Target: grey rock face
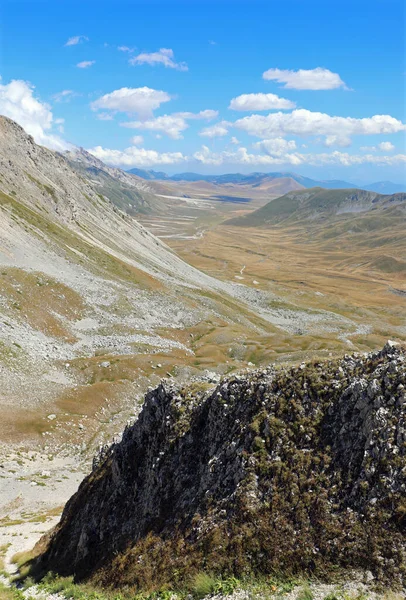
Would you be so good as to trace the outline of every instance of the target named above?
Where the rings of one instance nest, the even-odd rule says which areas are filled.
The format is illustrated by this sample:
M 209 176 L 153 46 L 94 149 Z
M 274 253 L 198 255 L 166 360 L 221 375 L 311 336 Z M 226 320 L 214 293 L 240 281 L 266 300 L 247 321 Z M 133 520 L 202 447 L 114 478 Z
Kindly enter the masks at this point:
M 404 498 L 406 494 L 406 415 L 403 401 L 406 382 L 406 352 L 398 346 L 386 345 L 382 351 L 363 356 L 346 356 L 343 360 L 308 364 L 292 369 L 264 369 L 224 380 L 210 393 L 173 387 L 166 383 L 147 394 L 138 422 L 125 430 L 121 442 L 102 452 L 92 471 L 69 502 L 40 562 L 43 568 L 121 584 L 142 584 L 145 569 L 152 568 L 156 583 L 169 582 L 174 573 L 196 568 L 241 574 L 251 571 L 265 573 L 273 569 L 329 573 L 332 567 L 369 569 L 377 579 L 399 587 L 406 583 Z M 155 556 L 152 567 L 147 558 L 151 552 Z M 170 559 L 167 564 L 162 557 L 169 553 Z
M 293 369 L 264 369 L 223 380 L 211 393 L 173 387 L 167 383 L 148 393 L 138 422 L 124 431 L 121 443 L 102 450 L 91 474 L 84 480 L 76 495 L 69 501 L 41 559 L 42 568 L 123 585 L 142 585 L 146 569 L 152 569 L 156 583 L 170 582 L 173 575 L 199 568 L 241 575 L 248 572 L 266 573 L 273 569 L 329 574 L 330 569 L 355 567 L 370 570 L 377 579 L 401 588 L 406 582 L 404 499 L 406 495 L 406 415 L 403 401 L 406 378 L 406 353 L 401 347 L 387 344 L 382 351 L 363 356 L 346 356 L 343 360 L 309 364 Z M 149 552 L 155 557 L 151 567 Z M 162 557 L 170 555 L 168 564 Z

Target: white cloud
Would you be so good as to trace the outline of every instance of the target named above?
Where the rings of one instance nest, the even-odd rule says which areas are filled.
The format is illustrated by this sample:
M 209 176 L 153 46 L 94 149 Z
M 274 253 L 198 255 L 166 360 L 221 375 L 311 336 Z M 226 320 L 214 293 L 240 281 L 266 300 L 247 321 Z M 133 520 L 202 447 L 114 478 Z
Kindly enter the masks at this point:
M 390 142 L 381 142 L 378 146 L 379 150 L 383 150 L 385 152 L 392 152 L 395 148 L 395 146 Z
M 230 151 L 225 150 L 217 153 L 210 150 L 207 146 L 203 145 L 201 149 L 193 154 L 193 158 L 199 162 L 209 165 L 235 164 L 254 165 L 263 165 L 286 164 L 290 161 L 290 164 L 299 164 L 284 157 L 283 158 L 260 154 L 253 154 L 248 152 L 247 148 L 241 147 L 236 150 Z
M 296 149 L 296 142 L 293 140 L 289 140 L 289 141 L 279 137 L 280 138 L 266 139 L 261 141 L 254 144 L 253 143 L 253 147 L 271 156 L 280 156 L 285 154 L 291 151 Z
M 351 135 L 366 135 L 395 133 L 406 129 L 405 125 L 397 119 L 388 115 L 377 115 L 367 118 L 356 118 L 331 116 L 324 113 L 314 112 L 304 109 L 297 109 L 288 114 L 280 112 L 270 114 L 265 116 L 256 114 L 239 119 L 234 123 L 235 127 L 257 137 L 264 138 L 282 137 L 286 135 L 296 135 L 304 137 L 319 135 L 324 135 L 330 138 L 326 141 L 331 143 L 332 138 L 328 136 L 336 136 L 336 140 L 347 141 Z
M 58 130 L 60 133 L 64 133 L 64 127 L 65 119 L 63 118 L 56 118 L 54 121 L 55 124 L 58 125 Z
M 342 147 L 349 147 L 351 144 L 351 139 L 349 136 L 343 135 L 327 135 L 324 144 L 327 147 L 337 146 Z
M 358 165 L 367 163 L 382 166 L 391 166 L 406 163 L 406 155 L 399 154 L 390 156 L 379 156 L 367 154 L 363 155 L 351 155 L 343 152 L 335 151 L 330 154 L 325 153 L 310 155 L 303 155 L 303 160 L 310 164 L 316 165 L 338 164 L 344 166 Z
M 193 158 L 201 163 L 211 165 L 233 164 L 252 165 L 289 165 L 293 166 L 304 165 L 320 166 L 331 165 L 350 166 L 364 164 L 373 164 L 379 166 L 390 166 L 402 164 L 406 164 L 406 155 L 399 154 L 394 156 L 378 156 L 369 154 L 363 155 L 352 155 L 337 151 L 330 153 L 306 154 L 295 152 L 272 151 L 272 153 L 261 154 L 251 153 L 245 147 L 241 147 L 234 151 L 212 152 L 207 146 L 203 146 L 200 150 L 194 153 Z M 257 145 L 259 149 L 265 150 L 260 147 L 261 141 Z
M 219 153 L 215 153 L 210 150 L 207 146 L 203 145 L 201 149 L 193 154 L 193 158 L 198 161 L 204 164 L 217 165 L 222 164 L 225 152 Z
M 98 113 L 96 116 L 98 120 L 106 121 L 110 121 L 114 119 L 113 115 L 110 113 Z
M 183 137 L 181 133 L 189 127 L 187 121 L 203 119 L 208 120 L 217 117 L 218 112 L 210 109 L 201 111 L 198 113 L 185 112 L 175 113 L 171 115 L 164 115 L 144 121 L 137 121 L 122 123 L 121 125 L 128 128 L 132 128 L 152 131 L 157 132 L 161 132 L 174 139 L 180 139 Z
M 346 85 L 339 75 L 321 67 L 309 70 L 301 69 L 297 71 L 289 70 L 282 70 L 275 68 L 269 69 L 263 73 L 264 80 L 273 80 L 285 84 L 283 87 L 288 89 L 309 90 L 329 90 L 342 87 L 346 89 Z
M 101 109 L 110 110 L 120 112 L 124 112 L 128 114 L 137 114 L 140 118 L 145 119 L 152 115 L 153 110 L 159 108 L 161 104 L 167 102 L 171 99 L 170 95 L 163 91 L 152 89 L 147 87 L 135 88 L 130 88 L 124 87 L 105 95 L 90 104 L 93 111 Z
M 82 61 L 78 63 L 77 64 L 76 66 L 81 69 L 86 69 L 90 67 L 95 64 L 96 61 L 92 60 L 90 61 Z
M 76 45 L 82 42 L 87 41 L 90 39 L 86 36 L 82 35 L 77 35 L 79 36 L 74 36 L 69 38 L 65 44 L 65 46 L 71 46 Z
M 0 114 L 4 115 L 14 120 L 26 130 L 34 138 L 37 143 L 60 151 L 65 150 L 70 146 L 62 138 L 52 133 L 53 124 L 62 125 L 62 120 L 54 120 L 50 106 L 34 97 L 34 87 L 26 81 L 20 80 L 14 80 L 6 85 L 0 84 Z
M 244 94 L 232 99 L 228 108 L 239 111 L 256 111 L 280 109 L 290 109 L 295 108 L 296 104 L 290 100 L 282 98 L 272 93 L 264 94 L 266 93 L 253 93 L 251 94 Z
M 382 142 L 379 144 L 378 145 L 379 150 L 384 151 L 388 151 L 390 152 L 394 150 L 395 148 L 395 147 L 391 142 L 387 141 L 388 142 Z
M 118 46 L 118 48 L 117 49 L 122 52 L 131 53 L 134 51 L 134 48 L 131 48 L 127 46 L 122 45 L 124 46 Z
M 137 136 L 133 136 L 130 140 L 131 144 L 135 146 L 139 146 L 139 145 L 143 144 L 144 140 L 143 136 L 139 135 L 135 135 Z
M 230 140 L 232 144 L 237 145 L 241 144 L 240 143 L 240 142 L 237 138 L 233 136 L 232 138 L 231 136 L 231 140 Z
M 395 150 L 395 146 L 390 142 L 389 141 L 385 142 L 381 142 L 376 146 L 363 146 L 360 148 L 362 151 L 369 152 L 375 152 L 380 151 L 391 152 Z
M 77 93 L 72 90 L 62 90 L 62 91 L 55 94 L 51 97 L 57 102 L 67 102 L 71 100 L 73 98 L 78 95 Z
M 130 59 L 130 65 L 136 65 L 147 64 L 152 66 L 157 64 L 163 65 L 168 68 L 172 68 L 181 71 L 187 71 L 188 69 L 187 64 L 183 62 L 179 63 L 175 62 L 174 57 L 174 53 L 172 49 L 165 48 L 161 48 L 159 51 L 151 53 L 142 53 Z
M 203 119 L 210 120 L 214 118 L 218 117 L 219 112 L 217 110 L 207 109 L 205 110 L 200 111 L 197 113 L 187 112 L 183 112 L 175 113 L 178 115 L 186 119 L 190 119 L 195 120 Z
M 181 132 L 188 128 L 188 124 L 184 118 L 174 115 L 165 115 L 145 121 L 136 121 L 121 124 L 125 127 L 160 132 L 162 132 L 173 139 L 180 139 L 183 137 Z
M 88 150 L 92 154 L 101 160 L 111 165 L 125 167 L 150 167 L 156 165 L 166 165 L 177 164 L 185 161 L 188 158 L 179 152 L 160 153 L 154 150 L 149 150 L 132 146 L 127 148 L 122 151 L 118 150 L 102 148 L 101 146 L 97 146 Z
M 205 128 L 200 131 L 198 135 L 211 138 L 222 137 L 228 134 L 228 129 L 231 124 L 224 120 L 220 122 L 211 126 Z

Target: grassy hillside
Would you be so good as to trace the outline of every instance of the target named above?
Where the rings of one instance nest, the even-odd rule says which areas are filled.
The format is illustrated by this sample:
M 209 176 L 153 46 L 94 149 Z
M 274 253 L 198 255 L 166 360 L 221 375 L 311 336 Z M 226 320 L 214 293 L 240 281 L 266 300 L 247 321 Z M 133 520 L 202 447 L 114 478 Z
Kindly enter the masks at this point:
M 329 190 L 321 188 L 313 188 L 311 189 L 291 192 L 274 200 L 257 210 L 240 218 L 228 221 L 227 224 L 246 227 L 257 227 L 268 226 L 283 222 L 292 224 L 305 221 L 318 222 L 340 216 L 353 220 L 358 214 L 373 213 L 374 218 L 380 212 L 384 217 L 389 209 L 395 206 L 398 208 L 397 216 L 406 216 L 406 194 L 382 195 L 375 192 L 355 189 L 335 190 Z

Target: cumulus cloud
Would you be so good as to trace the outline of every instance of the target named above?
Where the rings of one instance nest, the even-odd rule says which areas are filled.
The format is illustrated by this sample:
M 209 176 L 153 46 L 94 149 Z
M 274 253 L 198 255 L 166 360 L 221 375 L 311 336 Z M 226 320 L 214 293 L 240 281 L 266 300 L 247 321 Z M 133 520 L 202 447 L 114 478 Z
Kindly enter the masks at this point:
M 204 164 L 208 164 L 215 165 L 222 164 L 225 152 L 219 153 L 213 153 L 207 146 L 203 145 L 200 150 L 196 151 L 193 155 L 194 159 Z
M 271 68 L 263 73 L 264 80 L 274 80 L 285 85 L 282 86 L 287 89 L 308 90 L 329 90 L 339 88 L 346 88 L 346 85 L 339 75 L 321 67 L 309 70 L 301 69 L 296 71 L 290 70 L 283 70 L 275 68 Z
M 382 142 L 379 144 L 378 145 L 379 150 L 384 151 L 388 151 L 390 152 L 394 150 L 395 148 L 395 147 L 391 142 L 387 141 L 386 142 Z
M 187 71 L 188 67 L 185 62 L 177 63 L 174 59 L 174 53 L 172 49 L 166 48 L 161 48 L 159 51 L 151 53 L 141 53 L 134 57 L 129 60 L 131 65 L 138 65 L 147 64 L 152 66 L 157 65 L 163 65 L 163 66 L 181 71 Z
M 288 114 L 280 112 L 270 114 L 265 116 L 261 115 L 251 115 L 238 120 L 234 123 L 235 127 L 257 137 L 264 138 L 282 137 L 288 135 L 296 135 L 304 137 L 319 135 L 328 136 L 327 143 L 335 141 L 347 142 L 351 135 L 366 135 L 395 133 L 406 129 L 405 124 L 395 118 L 388 115 L 376 115 L 372 117 L 364 118 L 339 117 L 317 112 L 313 112 L 305 109 L 297 109 Z
M 203 164 L 218 166 L 224 164 L 261 165 L 278 165 L 287 164 L 296 165 L 301 164 L 300 159 L 294 154 L 289 154 L 282 156 L 272 156 L 268 154 L 258 154 L 250 153 L 244 146 L 232 151 L 212 152 L 207 146 L 203 145 L 201 149 L 193 154 L 194 159 Z
M 201 111 L 199 113 L 185 112 L 175 113 L 171 115 L 164 115 L 144 121 L 137 121 L 122 123 L 121 125 L 128 128 L 132 128 L 152 131 L 153 132 L 161 132 L 169 137 L 173 139 L 180 139 L 183 137 L 181 133 L 189 127 L 187 120 L 200 120 L 198 119 L 210 120 L 218 116 L 218 112 L 210 109 Z
M 240 142 L 237 138 L 233 136 L 232 138 L 231 136 L 231 140 L 230 140 L 232 144 L 237 145 L 241 144 L 240 143 Z
M 4 85 L 0 83 L 0 114 L 4 115 L 14 120 L 26 130 L 35 140 L 39 144 L 61 151 L 65 150 L 70 146 L 61 138 L 51 132 L 54 124 L 61 126 L 63 120 L 54 120 L 50 106 L 34 97 L 34 87 L 28 82 L 21 80 L 13 80 L 8 84 Z
M 282 98 L 272 93 L 264 94 L 266 93 L 252 93 L 250 94 L 244 94 L 232 99 L 228 108 L 239 111 L 256 111 L 280 109 L 291 109 L 295 108 L 296 104 L 290 100 Z
M 271 156 L 280 156 L 285 154 L 291 151 L 296 149 L 296 142 L 293 140 L 288 140 L 278 137 L 280 138 L 266 139 L 261 141 L 254 144 L 253 143 L 253 147 Z
M 180 152 L 160 153 L 154 150 L 149 150 L 135 146 L 128 147 L 122 151 L 118 150 L 104 148 L 99 146 L 87 150 L 92 154 L 104 162 L 113 166 L 128 167 L 137 167 L 144 168 L 156 165 L 166 165 L 177 164 L 183 162 L 188 159 Z
M 144 140 L 143 136 L 139 135 L 135 135 L 137 136 L 133 136 L 130 140 L 131 144 L 135 146 L 139 146 L 139 145 L 143 144 Z
M 373 152 L 380 151 L 391 152 L 395 150 L 395 147 L 391 142 L 387 141 L 386 142 L 382 142 L 380 143 L 376 146 L 364 146 L 360 148 L 363 151 L 369 151 Z
M 185 119 L 176 115 L 164 115 L 159 117 L 144 121 L 136 121 L 121 124 L 125 127 L 166 133 L 164 134 L 173 139 L 180 139 L 184 136 L 180 133 L 189 127 Z
M 90 67 L 95 64 L 96 61 L 92 60 L 90 61 L 82 61 L 78 63 L 77 64 L 76 66 L 81 69 L 86 69 Z
M 227 121 L 223 121 L 203 129 L 199 133 L 199 135 L 204 137 L 213 138 L 218 137 L 222 137 L 228 134 L 229 129 L 228 129 L 231 124 Z
M 379 166 L 390 166 L 402 164 L 406 164 L 406 155 L 401 154 L 389 156 L 380 156 L 368 154 L 362 155 L 358 154 L 354 155 L 337 151 L 330 153 L 315 153 L 283 152 L 271 147 L 266 153 L 250 153 L 245 147 L 241 147 L 234 151 L 225 150 L 221 152 L 212 152 L 207 146 L 203 146 L 200 150 L 194 153 L 193 158 L 199 162 L 210 165 L 220 165 L 229 163 L 233 164 L 252 165 L 290 165 L 294 166 L 305 165 L 319 166 L 330 165 L 351 166 L 365 164 L 373 164 Z M 266 150 L 259 141 L 257 145 L 259 150 Z
M 76 45 L 83 42 L 87 41 L 90 39 L 86 36 L 82 35 L 77 35 L 79 36 L 74 36 L 69 38 L 65 44 L 65 46 L 71 46 Z
M 78 95 L 77 93 L 72 90 L 67 89 L 69 90 L 61 90 L 63 91 L 57 93 L 52 96 L 53 100 L 57 102 L 68 102 L 73 98 Z
M 117 112 L 123 112 L 129 114 L 137 114 L 141 119 L 145 119 L 152 115 L 153 110 L 159 108 L 161 104 L 167 102 L 171 99 L 170 95 L 163 91 L 153 89 L 148 87 L 134 88 L 130 88 L 124 87 L 104 95 L 95 101 L 91 103 L 92 110 L 96 111 L 100 109 L 109 110 Z
M 325 140 L 324 145 L 328 147 L 336 146 L 343 147 L 347 147 L 351 145 L 351 139 L 349 136 L 343 135 L 328 135 Z

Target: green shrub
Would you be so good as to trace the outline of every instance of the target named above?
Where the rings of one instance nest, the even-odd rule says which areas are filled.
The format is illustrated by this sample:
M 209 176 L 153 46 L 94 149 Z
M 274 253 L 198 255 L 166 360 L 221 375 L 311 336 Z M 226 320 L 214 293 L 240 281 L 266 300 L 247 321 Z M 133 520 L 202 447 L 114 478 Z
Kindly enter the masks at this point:
M 212 594 L 216 591 L 216 579 L 212 576 L 203 572 L 199 572 L 194 578 L 192 585 L 192 593 L 196 598 L 200 599 Z

